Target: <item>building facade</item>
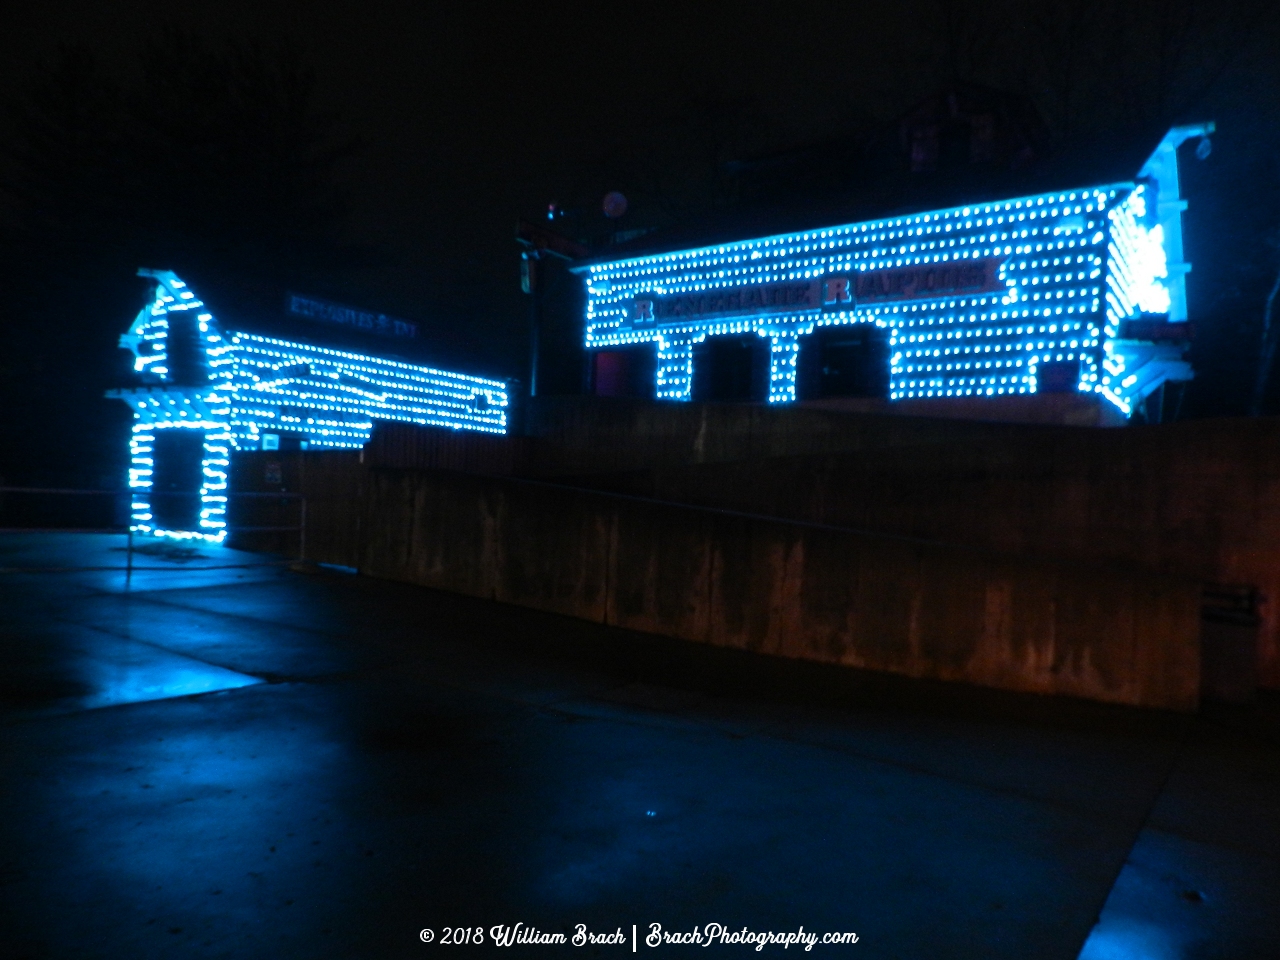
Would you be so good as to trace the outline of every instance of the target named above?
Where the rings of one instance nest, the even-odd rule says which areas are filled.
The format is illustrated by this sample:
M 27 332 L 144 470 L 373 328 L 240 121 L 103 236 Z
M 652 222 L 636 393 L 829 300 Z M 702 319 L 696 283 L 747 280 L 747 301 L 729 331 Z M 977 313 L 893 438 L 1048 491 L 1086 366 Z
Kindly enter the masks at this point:
M 1131 178 L 702 246 L 599 259 L 573 267 L 586 283 L 585 345 L 595 356 L 598 394 L 625 351 L 652 350 L 652 395 L 663 400 L 692 400 L 705 348 L 718 340 L 767 344 L 767 381 L 755 398 L 783 404 L 796 401 L 806 359 L 831 332 L 865 328 L 878 333 L 879 394 L 889 402 L 929 398 L 1003 397 L 1052 392 L 1096 395 L 1126 417 L 1164 383 L 1188 381 L 1194 373 L 1184 358 L 1190 334 L 1185 284 L 1178 147 L 1213 132 L 1212 123 L 1171 128 Z
M 172 271 L 140 270 L 155 283 L 152 298 L 119 341 L 134 354 L 133 369 L 142 385 L 107 394 L 128 403 L 134 413 L 130 445 L 131 526 L 134 532 L 156 536 L 221 542 L 227 533 L 227 481 L 230 455 L 234 450 L 359 448 L 368 440 L 374 420 L 390 420 L 501 434 L 507 430 L 509 397 L 506 383 L 327 346 L 223 327 L 208 306 Z M 364 313 L 328 310 L 324 322 L 361 322 Z M 297 313 L 327 309 L 305 300 Z

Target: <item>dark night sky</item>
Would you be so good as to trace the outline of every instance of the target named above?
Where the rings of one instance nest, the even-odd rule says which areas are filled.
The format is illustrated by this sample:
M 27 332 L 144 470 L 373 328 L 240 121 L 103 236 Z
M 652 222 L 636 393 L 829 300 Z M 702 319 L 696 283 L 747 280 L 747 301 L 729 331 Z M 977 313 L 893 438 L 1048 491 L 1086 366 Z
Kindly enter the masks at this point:
M 480 370 L 519 376 L 525 321 L 512 228 L 518 215 L 536 215 L 550 200 L 577 204 L 598 220 L 599 198 L 612 188 L 636 197 L 637 185 L 615 172 L 634 168 L 637 160 L 696 154 L 703 134 L 695 105 L 720 97 L 740 98 L 753 104 L 749 120 L 739 123 L 728 149 L 741 153 L 812 141 L 866 117 L 889 118 L 949 78 L 947 11 L 970 10 L 1006 31 L 958 54 L 976 78 L 1016 88 L 1040 55 L 1014 55 L 1022 39 L 1008 23 L 1034 23 L 1042 7 L 1009 0 L 978 4 L 934 0 L 660 5 L 298 2 L 287 0 L 187 0 L 181 2 L 49 0 L 5 13 L 7 29 L 0 29 L 0 77 L 8 91 L 20 91 L 63 43 L 85 43 L 121 72 L 132 68 L 166 23 L 209 37 L 289 38 L 317 71 L 325 100 L 338 107 L 369 146 L 351 176 L 358 198 L 354 227 L 363 236 L 384 243 L 391 261 L 358 277 L 352 295 L 363 304 L 423 321 L 428 334 L 450 342 L 450 355 L 474 358 Z M 1244 102 L 1246 83 L 1228 74 L 1218 87 L 1234 91 L 1236 114 L 1274 118 L 1275 83 L 1264 90 L 1271 106 Z M 1120 7 L 1088 0 L 1065 0 L 1056 7 L 1088 9 L 1105 28 Z M 1204 35 L 1189 46 L 1241 47 L 1241 37 Z M 1255 74 L 1269 55 L 1255 42 L 1245 64 Z M 1202 112 L 1230 120 L 1210 97 Z M 1174 7 L 1183 0 L 1133 0 Z M 1077 57 L 1086 71 L 1096 50 Z M 1232 130 L 1228 123 L 1223 138 L 1230 157 Z
M 389 246 L 394 262 L 360 278 L 378 307 L 422 319 L 476 352 L 493 352 L 495 335 L 506 338 L 504 354 L 519 349 L 523 319 L 512 230 L 517 215 L 536 213 L 552 200 L 597 202 L 607 189 L 631 190 L 601 173 L 602 160 L 653 147 L 672 148 L 689 130 L 679 122 L 686 104 L 701 97 L 744 95 L 760 103 L 759 128 L 742 131 L 745 146 L 809 139 L 832 126 L 860 101 L 891 112 L 929 88 L 936 78 L 920 55 L 929 33 L 887 32 L 876 25 L 912 20 L 902 2 L 686 7 L 584 5 L 453 3 L 184 2 L 180 4 L 122 0 L 109 4 L 52 0 L 25 8 L 15 29 L 0 31 L 0 55 L 6 83 L 20 88 L 40 62 L 51 59 L 59 43 L 85 43 L 124 71 L 155 38 L 157 24 L 170 23 L 209 36 L 289 37 L 317 70 L 324 92 L 369 144 L 358 171 L 357 229 Z

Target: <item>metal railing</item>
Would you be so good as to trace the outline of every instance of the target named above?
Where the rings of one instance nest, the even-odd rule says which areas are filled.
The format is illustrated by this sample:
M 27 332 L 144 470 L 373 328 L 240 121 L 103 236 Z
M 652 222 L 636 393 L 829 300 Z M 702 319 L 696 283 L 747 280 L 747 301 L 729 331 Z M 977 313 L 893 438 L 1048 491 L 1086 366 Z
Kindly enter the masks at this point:
M 228 507 L 232 499 L 257 500 L 296 501 L 300 505 L 297 525 L 257 525 L 233 523 L 229 518 L 225 528 L 228 533 L 298 533 L 298 560 L 306 560 L 307 499 L 300 493 L 284 491 L 279 492 L 227 491 Z M 126 561 L 125 572 L 130 575 L 134 568 L 134 525 L 130 523 L 124 526 L 96 527 L 72 526 L 0 526 L 0 532 L 13 533 L 22 532 L 107 533 L 127 534 Z M 130 505 L 137 494 L 131 490 L 107 490 L 45 487 L 0 486 L 0 494 L 39 495 L 61 497 L 82 497 L 127 498 Z M 161 497 L 200 497 L 200 491 L 162 491 L 150 490 L 145 493 L 149 501 Z

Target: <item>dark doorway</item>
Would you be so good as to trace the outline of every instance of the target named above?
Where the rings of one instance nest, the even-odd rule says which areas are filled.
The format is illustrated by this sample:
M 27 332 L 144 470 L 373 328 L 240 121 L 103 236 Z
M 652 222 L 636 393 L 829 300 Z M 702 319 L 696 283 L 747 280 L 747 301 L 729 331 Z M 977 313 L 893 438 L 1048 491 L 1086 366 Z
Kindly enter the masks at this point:
M 801 339 L 797 388 L 800 399 L 817 399 L 837 397 L 882 398 L 888 396 L 889 374 L 888 332 L 872 324 L 861 324 L 817 329 L 813 334 Z
M 207 382 L 209 373 L 204 350 L 204 336 L 199 332 L 197 319 L 189 313 L 184 315 L 168 314 L 168 332 L 166 340 L 166 362 L 169 380 L 173 383 L 183 385 L 200 385 Z
M 1041 363 L 1037 371 L 1037 389 L 1039 393 L 1077 393 L 1080 379 L 1080 365 L 1078 360 Z
M 592 355 L 592 391 L 596 397 L 613 397 L 652 398 L 655 392 L 656 366 L 656 346 L 647 343 L 632 348 L 595 351 Z
M 204 431 L 190 428 L 170 428 L 156 431 L 154 446 L 151 509 L 155 526 L 161 529 L 188 531 L 198 530 L 204 454 Z
M 700 401 L 745 401 L 760 402 L 768 399 L 769 341 L 755 334 L 738 336 L 709 337 L 693 348 L 692 399 Z

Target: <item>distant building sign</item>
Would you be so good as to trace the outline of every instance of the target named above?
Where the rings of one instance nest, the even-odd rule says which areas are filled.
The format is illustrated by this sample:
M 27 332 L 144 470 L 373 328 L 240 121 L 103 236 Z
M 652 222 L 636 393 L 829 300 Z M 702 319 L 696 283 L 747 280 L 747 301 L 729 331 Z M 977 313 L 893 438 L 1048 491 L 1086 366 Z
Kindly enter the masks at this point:
M 630 312 L 633 324 L 639 326 L 649 323 L 665 324 L 685 320 L 724 317 L 773 315 L 822 309 L 823 282 L 816 279 L 806 281 L 758 284 L 735 289 L 672 295 L 639 295 L 634 299 Z
M 856 302 L 865 303 L 920 299 L 960 295 L 1003 292 L 1007 287 L 1000 277 L 1000 268 L 1006 258 L 998 257 L 983 258 L 861 272 L 853 276 Z
M 289 294 L 287 301 L 287 312 L 296 315 L 328 323 L 345 326 L 382 336 L 406 338 L 417 338 L 417 324 L 394 317 L 320 300 Z
M 896 268 L 885 268 L 800 281 L 756 284 L 735 289 L 668 295 L 638 294 L 627 309 L 630 322 L 635 327 L 741 316 L 760 317 L 852 308 L 859 304 L 919 300 L 928 298 L 1002 292 L 1007 288 L 999 276 L 1004 257 L 987 258 Z

